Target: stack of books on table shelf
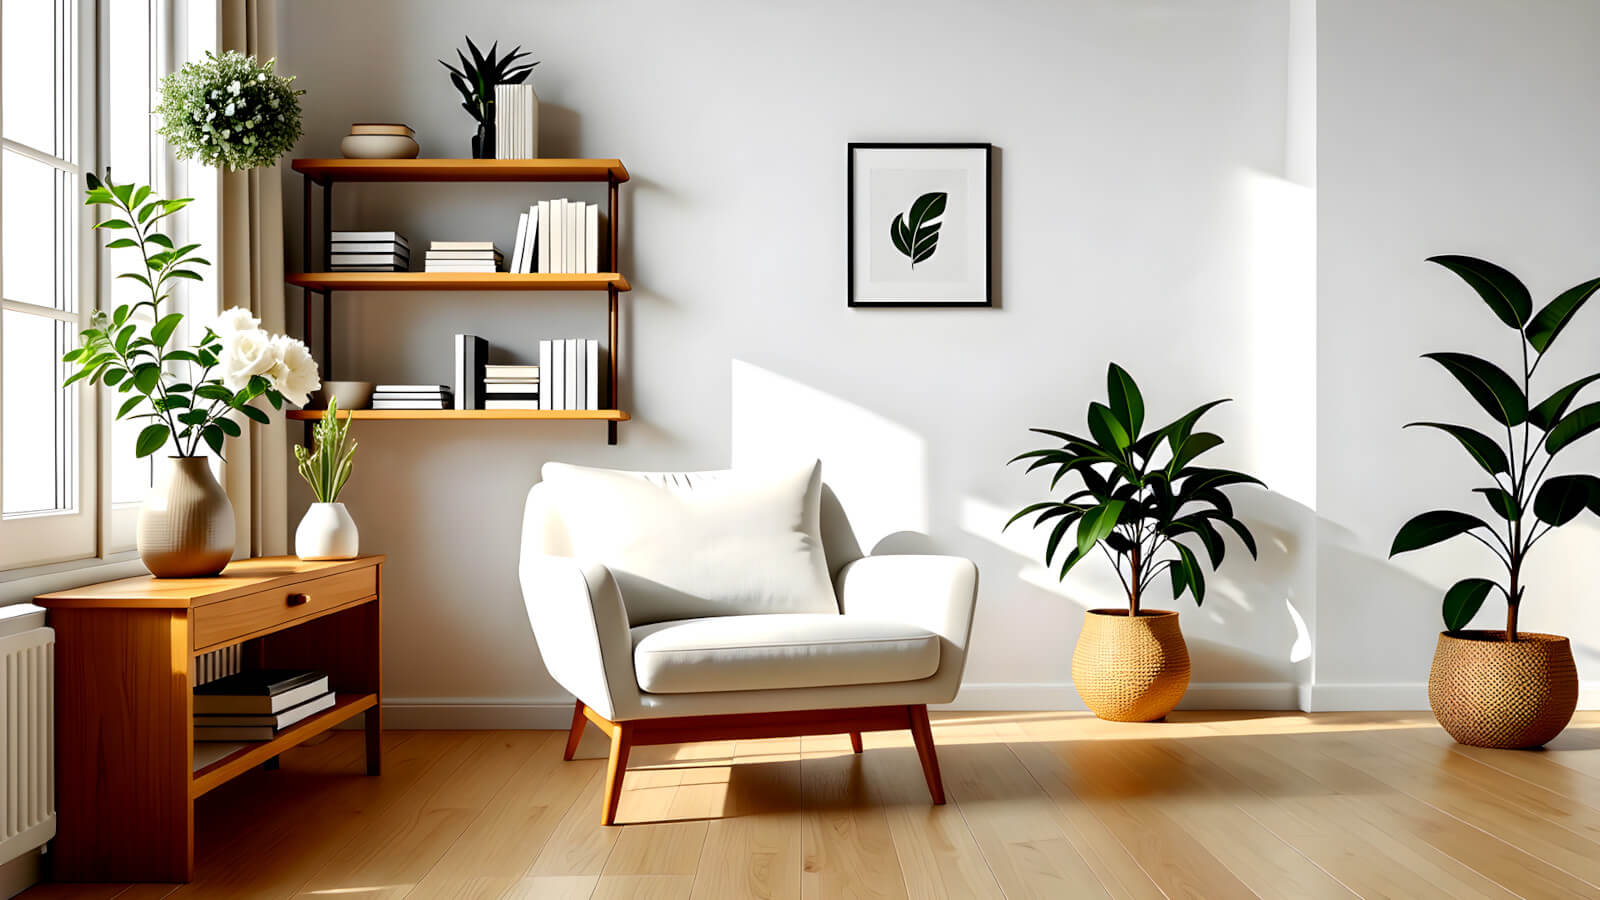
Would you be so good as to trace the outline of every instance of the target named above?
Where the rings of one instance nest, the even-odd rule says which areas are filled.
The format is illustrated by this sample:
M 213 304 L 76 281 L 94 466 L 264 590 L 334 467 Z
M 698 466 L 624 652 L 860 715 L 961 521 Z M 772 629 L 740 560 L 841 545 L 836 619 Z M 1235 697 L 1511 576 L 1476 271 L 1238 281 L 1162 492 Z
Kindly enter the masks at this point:
M 407 271 L 409 267 L 409 248 L 405 236 L 393 231 L 332 231 L 329 252 L 330 271 Z
M 518 365 L 499 364 L 486 366 L 484 373 L 484 409 L 539 409 L 540 368 L 536 365 Z
M 432 241 L 425 257 L 425 272 L 482 272 L 493 273 L 501 270 L 502 255 L 492 242 L 470 241 Z
M 526 213 L 520 214 L 508 270 L 514 273 L 599 273 L 605 257 L 601 252 L 601 217 L 599 205 L 563 199 L 537 201 Z
M 495 159 L 526 159 L 537 158 L 539 101 L 532 84 L 497 84 L 494 90 L 495 124 Z
M 453 407 L 453 393 L 451 387 L 446 385 L 412 384 L 378 384 L 372 396 L 371 408 L 375 410 L 391 409 L 449 409 Z
M 279 731 L 333 706 L 336 700 L 325 674 L 306 670 L 258 670 L 242 672 L 201 685 L 194 690 L 194 740 L 199 741 L 268 741 Z
M 601 408 L 600 352 L 597 340 L 575 339 L 540 340 L 539 351 L 541 380 L 537 408 L 547 410 L 596 410 Z

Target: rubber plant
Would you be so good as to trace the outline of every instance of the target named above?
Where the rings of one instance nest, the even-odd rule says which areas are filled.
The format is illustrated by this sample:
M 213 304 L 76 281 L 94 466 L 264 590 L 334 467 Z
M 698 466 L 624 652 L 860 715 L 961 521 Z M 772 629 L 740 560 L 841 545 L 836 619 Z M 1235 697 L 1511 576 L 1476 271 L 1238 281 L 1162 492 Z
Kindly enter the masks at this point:
M 1447 632 L 1463 631 L 1490 595 L 1499 592 L 1507 602 L 1505 640 L 1518 641 L 1518 613 L 1525 589 L 1523 574 L 1529 553 L 1543 538 L 1587 510 L 1600 516 L 1600 478 L 1588 473 L 1548 474 L 1556 456 L 1600 427 L 1600 402 L 1570 408 L 1583 389 L 1600 378 L 1600 374 L 1585 374 L 1534 403 L 1533 379 L 1556 339 L 1600 286 L 1600 278 L 1588 280 L 1561 293 L 1535 313 L 1530 291 L 1515 275 L 1498 265 L 1469 256 L 1443 255 L 1427 260 L 1450 270 L 1471 286 L 1489 309 L 1516 336 L 1514 353 L 1521 360 L 1511 373 L 1485 358 L 1458 352 L 1424 353 L 1454 378 L 1493 421 L 1492 435 L 1465 425 L 1431 421 L 1412 422 L 1405 426 L 1434 429 L 1454 438 L 1488 477 L 1487 483 L 1473 489 L 1489 508 L 1485 515 L 1447 509 L 1425 512 L 1404 523 L 1393 540 L 1390 556 L 1417 550 L 1460 536 L 1472 538 L 1491 550 L 1504 570 L 1497 578 L 1472 577 L 1459 580 L 1444 593 L 1442 612 Z
M 1258 551 L 1251 530 L 1238 518 L 1224 489 L 1243 484 L 1265 485 L 1246 473 L 1197 464 L 1198 457 L 1225 442 L 1217 433 L 1195 430 L 1203 414 L 1228 400 L 1207 402 L 1164 426 L 1144 432 L 1145 402 L 1133 377 L 1113 362 L 1107 371 L 1108 402 L 1090 402 L 1087 415 L 1088 436 L 1044 428 L 1029 429 L 1059 439 L 1060 446 L 1022 452 L 1010 462 L 1030 461 L 1027 471 L 1054 470 L 1050 485 L 1053 492 L 1069 476 L 1077 476 L 1064 498 L 1030 504 L 1014 515 L 1005 526 L 1034 515 L 1033 528 L 1051 527 L 1044 556 L 1048 566 L 1065 547 L 1057 575 L 1061 579 L 1097 548 L 1109 559 L 1126 592 L 1129 616 L 1139 616 L 1145 592 L 1163 572 L 1167 573 L 1174 599 L 1190 592 L 1198 606 L 1206 597 L 1205 561 L 1214 569 L 1222 564 L 1226 551 L 1221 529 L 1232 531 L 1254 559 Z M 1074 539 L 1066 537 L 1075 524 Z

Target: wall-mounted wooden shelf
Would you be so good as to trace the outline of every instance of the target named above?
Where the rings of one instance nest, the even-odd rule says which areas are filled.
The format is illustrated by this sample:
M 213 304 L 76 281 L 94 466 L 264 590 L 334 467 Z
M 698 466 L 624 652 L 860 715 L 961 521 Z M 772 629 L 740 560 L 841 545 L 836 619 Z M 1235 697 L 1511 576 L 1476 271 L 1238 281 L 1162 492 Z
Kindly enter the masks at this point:
M 313 272 L 287 275 L 288 284 L 317 291 L 335 291 L 358 290 L 368 291 L 405 290 L 465 291 L 470 290 L 527 291 L 532 290 L 555 291 L 606 291 L 613 288 L 622 292 L 630 291 L 628 280 L 618 273 L 581 274 L 461 273 L 429 272 Z
M 624 183 L 629 180 L 628 172 L 619 159 L 536 159 L 514 160 L 482 159 L 338 159 L 297 159 L 292 162 L 292 169 L 321 185 L 334 181 L 401 182 L 535 182 L 539 181 Z
M 596 182 L 607 188 L 608 223 L 604 239 L 611 266 L 619 259 L 619 184 L 629 181 L 629 174 L 619 159 L 395 159 L 305 159 L 292 160 L 292 169 L 303 176 L 302 273 L 288 273 L 285 281 L 303 291 L 303 336 L 308 346 L 313 345 L 313 297 L 321 296 L 321 367 L 323 380 L 334 380 L 332 296 L 337 291 L 605 291 L 608 301 L 608 339 L 605 346 L 604 410 L 357 410 L 355 418 L 401 420 L 550 419 L 606 421 L 608 443 L 616 444 L 618 423 L 630 418 L 618 409 L 619 294 L 632 289 L 626 278 L 618 272 L 591 274 L 549 274 L 406 272 L 317 272 L 317 259 L 327 269 L 331 246 L 334 184 L 338 183 L 477 182 Z M 313 238 L 313 185 L 322 188 L 320 241 Z M 291 411 L 288 418 L 310 421 L 321 417 L 319 411 Z
M 534 419 L 557 420 L 582 420 L 615 422 L 628 421 L 631 417 L 627 412 L 618 410 L 542 410 L 426 409 L 358 409 L 349 411 L 349 418 L 364 420 L 425 420 L 448 421 L 481 420 L 523 420 Z M 323 419 L 324 410 L 317 409 L 287 410 L 286 417 L 291 420 L 313 421 Z M 344 419 L 346 411 L 341 410 L 340 417 Z

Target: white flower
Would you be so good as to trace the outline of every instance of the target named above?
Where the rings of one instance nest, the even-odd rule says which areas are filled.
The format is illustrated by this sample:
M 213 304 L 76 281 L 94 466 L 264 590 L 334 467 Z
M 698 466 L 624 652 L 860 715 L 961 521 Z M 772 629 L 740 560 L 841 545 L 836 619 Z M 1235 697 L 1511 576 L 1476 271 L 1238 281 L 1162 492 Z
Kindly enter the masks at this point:
M 220 134 L 221 138 L 226 139 L 230 137 L 231 133 L 231 129 L 226 128 L 221 130 Z
M 245 388 L 253 376 L 266 375 L 277 362 L 271 336 L 264 330 L 253 328 L 231 332 L 223 337 L 223 347 L 218 366 L 223 383 L 229 390 L 237 392 Z
M 241 82 L 235 78 L 228 87 L 228 92 L 235 95 L 239 94 L 241 89 Z
M 262 82 L 266 80 L 266 76 L 265 73 L 258 73 L 256 79 L 258 82 Z
M 212 330 L 217 336 L 225 338 L 229 335 L 247 331 L 258 330 L 261 321 L 252 315 L 249 310 L 239 307 L 234 307 L 224 311 L 217 316 L 210 326 Z
M 231 116 L 235 114 L 236 104 L 230 101 L 224 109 L 224 115 Z
M 280 335 L 273 338 L 271 344 L 274 363 L 268 374 L 276 390 L 283 394 L 286 401 L 295 405 L 304 405 L 310 392 L 317 390 L 321 385 L 315 360 L 304 343 L 286 335 Z

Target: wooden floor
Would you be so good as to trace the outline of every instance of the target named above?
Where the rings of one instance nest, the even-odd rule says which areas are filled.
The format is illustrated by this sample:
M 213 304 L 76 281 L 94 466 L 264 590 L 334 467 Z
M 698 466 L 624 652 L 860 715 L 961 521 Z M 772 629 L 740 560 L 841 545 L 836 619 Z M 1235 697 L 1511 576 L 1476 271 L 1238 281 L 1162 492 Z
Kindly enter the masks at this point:
M 563 735 L 556 732 L 394 732 L 386 736 L 385 775 L 361 776 L 361 735 L 344 732 L 284 756 L 282 770 L 253 772 L 202 799 L 197 823 L 198 878 L 190 885 L 43 885 L 24 898 L 556 898 L 1117 897 L 1379 897 L 1412 898 L 1600 897 L 1600 713 L 1584 714 L 1545 752 L 1482 751 L 1453 744 L 1426 714 L 1176 713 L 1172 722 L 1128 726 L 1065 713 L 945 713 L 934 722 L 950 805 L 932 808 L 908 734 L 867 735 L 865 755 L 851 755 L 845 736 L 642 748 L 635 752 L 615 829 L 597 825 L 605 747 L 592 727 L 575 762 L 561 763 Z

